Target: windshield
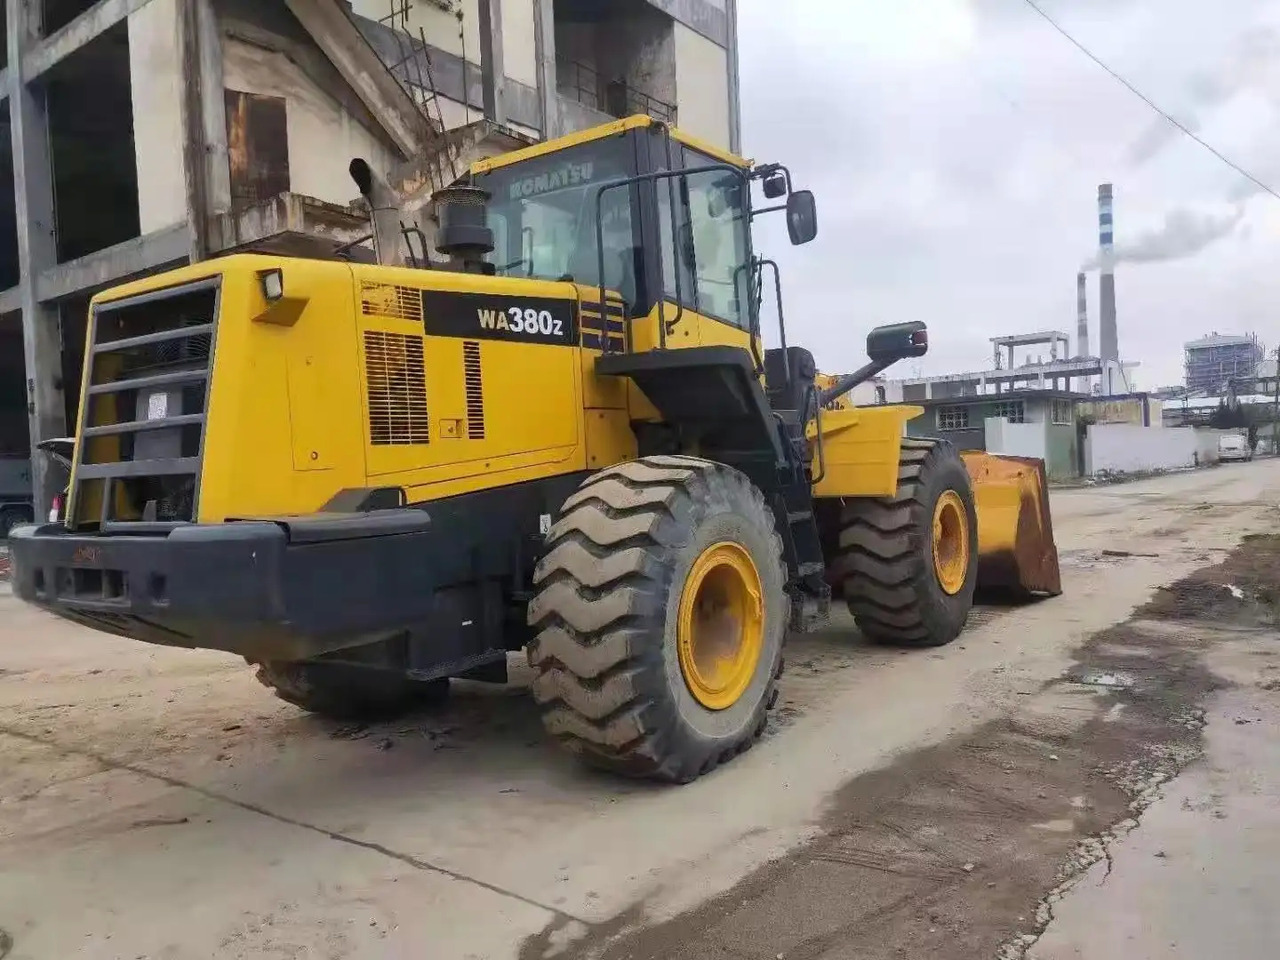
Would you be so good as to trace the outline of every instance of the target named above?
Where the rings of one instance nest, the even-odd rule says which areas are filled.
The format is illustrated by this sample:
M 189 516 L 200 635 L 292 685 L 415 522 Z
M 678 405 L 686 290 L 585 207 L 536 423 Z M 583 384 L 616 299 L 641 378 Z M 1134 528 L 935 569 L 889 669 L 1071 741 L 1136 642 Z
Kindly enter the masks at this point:
M 601 284 L 596 245 L 595 190 L 600 184 L 634 175 L 633 145 L 630 138 L 610 137 L 476 175 L 475 183 L 491 193 L 488 215 L 496 246 L 489 258 L 499 275 L 557 280 L 568 279 L 587 285 Z M 629 188 L 618 188 L 602 195 L 605 260 L 604 286 L 619 292 L 634 305 L 636 288 L 636 248 L 633 236 Z

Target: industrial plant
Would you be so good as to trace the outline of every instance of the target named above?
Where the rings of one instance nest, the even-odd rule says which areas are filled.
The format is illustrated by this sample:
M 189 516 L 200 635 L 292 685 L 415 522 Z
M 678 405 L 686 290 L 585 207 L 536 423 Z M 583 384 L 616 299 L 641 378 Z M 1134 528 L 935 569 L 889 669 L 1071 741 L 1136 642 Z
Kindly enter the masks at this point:
M 993 366 L 986 370 L 899 379 L 887 385 L 886 394 L 890 400 L 908 402 L 1003 393 L 1013 390 L 1050 390 L 1092 396 L 1113 396 L 1131 393 L 1135 387 L 1130 372 L 1140 364 L 1120 360 L 1116 307 L 1113 184 L 1103 183 L 1097 189 L 1098 252 L 1094 260 L 1099 273 L 1100 337 L 1097 355 L 1090 350 L 1087 273 L 1082 269 L 1076 276 L 1077 309 L 1076 350 L 1071 352 L 1069 335 L 1063 330 L 1051 329 L 992 337 Z M 1015 348 L 1048 347 L 1048 357 L 1039 352 L 1018 363 Z
M 1256 377 L 1259 364 L 1263 359 L 1264 351 L 1256 335 L 1226 335 L 1215 332 L 1184 345 L 1185 365 L 1185 387 L 1188 393 L 1217 393 L 1225 391 L 1234 382 Z

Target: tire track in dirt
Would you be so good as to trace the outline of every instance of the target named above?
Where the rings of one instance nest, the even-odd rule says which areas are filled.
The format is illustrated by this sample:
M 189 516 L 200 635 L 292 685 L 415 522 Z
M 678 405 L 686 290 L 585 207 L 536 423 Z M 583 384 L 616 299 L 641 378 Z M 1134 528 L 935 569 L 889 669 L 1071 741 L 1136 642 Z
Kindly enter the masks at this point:
M 571 946 L 542 937 L 526 944 L 524 958 L 555 955 L 613 960 L 771 960 L 885 960 L 907 956 L 945 956 L 950 960 L 1021 960 L 1053 917 L 1053 905 L 1091 865 L 1109 859 L 1109 844 L 1133 828 L 1164 785 L 1200 754 L 1204 699 L 1224 684 L 1204 664 L 1204 652 L 1228 633 L 1222 631 L 1274 631 L 1279 600 L 1272 571 L 1280 567 L 1280 538 L 1253 536 L 1216 566 L 1207 567 L 1162 590 L 1127 621 L 1095 634 L 1082 645 L 1070 670 L 1027 695 L 1015 713 L 942 744 L 903 756 L 890 767 L 856 778 L 835 796 L 818 839 L 757 871 L 726 894 L 668 922 L 644 929 L 641 908 L 596 928 Z

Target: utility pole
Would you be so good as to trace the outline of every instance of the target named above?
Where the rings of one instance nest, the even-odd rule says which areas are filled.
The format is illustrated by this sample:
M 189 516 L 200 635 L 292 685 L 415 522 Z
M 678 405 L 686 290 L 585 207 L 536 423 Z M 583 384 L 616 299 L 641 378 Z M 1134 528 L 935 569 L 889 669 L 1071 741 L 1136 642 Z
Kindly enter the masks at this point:
M 1276 365 L 1274 373 L 1274 383 L 1273 388 L 1274 394 L 1273 417 L 1271 427 L 1272 454 L 1280 456 L 1280 435 L 1277 431 L 1280 427 L 1280 345 L 1276 350 Z

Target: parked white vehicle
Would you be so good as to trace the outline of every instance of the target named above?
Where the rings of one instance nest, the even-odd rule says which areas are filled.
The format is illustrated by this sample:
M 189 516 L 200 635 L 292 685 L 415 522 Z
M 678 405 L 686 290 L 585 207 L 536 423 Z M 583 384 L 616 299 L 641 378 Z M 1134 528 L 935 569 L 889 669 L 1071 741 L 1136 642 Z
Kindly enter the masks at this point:
M 1219 437 L 1218 448 L 1219 460 L 1224 461 L 1252 461 L 1254 454 L 1249 445 L 1246 437 L 1236 434 L 1230 434 Z

